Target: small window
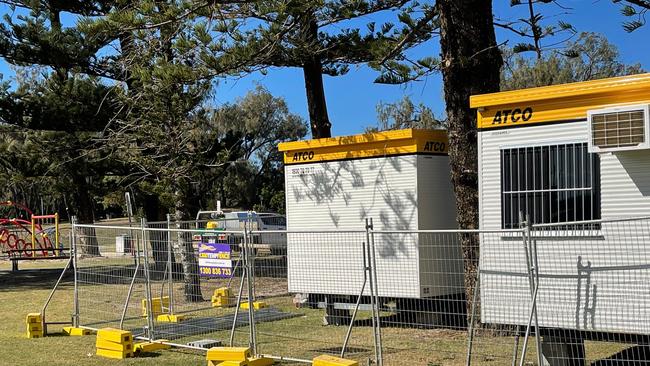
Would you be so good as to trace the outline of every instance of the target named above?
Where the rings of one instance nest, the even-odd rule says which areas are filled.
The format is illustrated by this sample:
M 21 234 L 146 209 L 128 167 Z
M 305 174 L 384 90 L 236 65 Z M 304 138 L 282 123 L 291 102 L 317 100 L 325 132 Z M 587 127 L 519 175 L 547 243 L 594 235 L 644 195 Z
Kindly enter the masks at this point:
M 514 148 L 501 150 L 502 229 L 520 228 L 520 214 L 528 215 L 533 224 L 565 223 L 600 219 L 600 170 L 599 156 L 588 152 L 587 143 L 565 144 Z

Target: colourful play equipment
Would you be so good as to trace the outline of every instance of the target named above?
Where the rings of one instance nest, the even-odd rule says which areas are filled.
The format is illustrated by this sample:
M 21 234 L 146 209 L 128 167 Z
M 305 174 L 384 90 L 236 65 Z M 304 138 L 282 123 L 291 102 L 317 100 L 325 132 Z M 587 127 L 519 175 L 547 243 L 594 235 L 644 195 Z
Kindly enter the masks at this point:
M 0 217 L 0 251 L 12 261 L 15 269 L 17 269 L 17 260 L 32 259 L 45 259 L 66 257 L 62 252 L 59 239 L 59 218 L 58 213 L 47 215 L 34 215 L 32 211 L 27 207 L 21 204 L 10 201 L 0 202 L 0 207 L 10 207 L 14 209 L 16 213 L 14 217 Z M 53 225 L 52 227 L 44 228 L 45 224 Z

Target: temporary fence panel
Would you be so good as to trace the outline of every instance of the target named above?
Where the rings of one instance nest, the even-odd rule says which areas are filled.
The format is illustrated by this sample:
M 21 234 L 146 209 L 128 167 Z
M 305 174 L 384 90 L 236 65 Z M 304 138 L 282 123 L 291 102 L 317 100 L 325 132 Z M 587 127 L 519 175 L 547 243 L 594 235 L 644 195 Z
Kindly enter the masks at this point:
M 124 227 L 93 225 L 73 225 L 73 245 L 76 251 L 75 264 L 75 280 L 76 324 L 83 327 L 94 329 L 109 327 L 129 329 L 139 336 L 146 336 L 149 325 L 146 318 L 142 316 L 141 301 L 147 298 L 147 281 L 145 272 L 143 251 L 143 230 L 139 227 Z
M 525 253 L 526 247 L 522 231 L 430 230 L 409 232 L 395 231 L 372 231 L 376 253 L 384 242 L 400 239 L 405 236 L 414 236 L 417 240 L 403 241 L 404 245 L 416 245 L 419 251 L 429 253 L 419 264 L 419 268 L 402 270 L 418 270 L 433 281 L 422 285 L 433 289 L 432 293 L 437 295 L 422 299 L 411 299 L 384 297 L 378 299 L 381 310 L 380 323 L 383 361 L 385 365 L 411 364 L 416 365 L 500 365 L 509 364 L 522 354 L 524 328 L 495 326 L 485 323 L 481 311 L 483 304 L 487 301 L 507 304 L 510 298 L 504 297 L 487 296 L 481 293 L 483 281 L 498 282 L 500 286 L 513 286 L 508 278 L 486 277 L 486 273 L 479 266 L 479 254 L 480 244 L 489 245 L 499 242 L 501 235 L 518 235 L 519 239 L 505 250 L 499 252 L 498 259 L 505 263 L 517 258 L 519 253 Z M 529 277 L 523 264 L 526 294 L 520 301 L 525 305 L 520 309 L 524 314 L 529 312 L 531 301 Z M 378 278 L 378 286 L 398 287 L 407 279 L 400 270 L 388 283 L 380 283 L 386 279 Z M 529 351 L 524 358 L 530 362 L 536 355 Z M 377 262 L 377 272 L 384 271 L 381 262 Z M 462 249 L 464 256 L 454 252 Z
M 602 220 L 555 225 L 549 224 L 534 226 L 531 236 L 539 269 L 539 291 L 537 302 L 539 321 L 544 337 L 543 347 L 546 358 L 554 365 L 567 361 L 578 362 L 601 360 L 631 364 L 636 364 L 650 357 L 650 295 L 648 288 L 650 277 L 650 217 L 636 219 Z M 606 345 L 600 341 L 610 341 Z
M 225 230 L 223 225 L 211 225 L 217 221 L 209 221 L 204 225 L 193 222 L 174 222 L 170 220 L 168 223 L 149 223 L 146 230 L 151 248 L 153 264 L 149 265 L 153 300 L 161 299 L 161 309 L 159 314 L 155 314 L 154 338 L 165 339 L 178 345 L 192 347 L 200 340 L 211 340 L 220 342 L 224 345 L 248 343 L 248 335 L 246 313 L 238 309 L 238 297 L 248 297 L 247 287 L 243 283 L 243 258 L 244 232 Z
M 374 359 L 375 349 L 368 306 L 369 282 L 364 283 L 364 273 L 369 264 L 364 262 L 366 255 L 367 231 L 302 231 L 272 232 L 253 231 L 250 235 L 283 235 L 293 244 L 286 249 L 286 254 L 266 255 L 257 252 L 255 258 L 255 298 L 272 308 L 276 308 L 290 315 L 285 320 L 256 323 L 258 347 L 260 353 L 308 361 L 322 353 L 340 355 L 345 343 L 345 356 L 365 363 L 369 359 Z M 363 309 L 357 312 L 353 331 L 348 333 L 354 307 L 361 293 L 365 295 L 363 299 Z M 308 287 L 320 291 L 304 292 L 293 290 L 287 286 L 291 281 L 303 283 Z M 356 289 L 356 295 L 341 294 L 336 290 L 343 287 Z M 317 282 L 319 286 L 309 287 Z

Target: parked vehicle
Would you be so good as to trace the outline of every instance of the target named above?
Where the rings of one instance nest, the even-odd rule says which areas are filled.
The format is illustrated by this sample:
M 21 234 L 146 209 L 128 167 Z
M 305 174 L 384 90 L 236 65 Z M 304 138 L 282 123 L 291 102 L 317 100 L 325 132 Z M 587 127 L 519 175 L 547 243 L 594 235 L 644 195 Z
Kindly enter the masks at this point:
M 254 211 L 233 211 L 229 212 L 215 211 L 199 211 L 197 214 L 196 224 L 197 228 L 205 228 L 205 230 L 225 231 L 227 233 L 217 234 L 217 240 L 232 243 L 238 243 L 243 237 L 238 234 L 232 233 L 232 231 L 243 231 L 248 223 L 247 229 L 256 232 L 253 236 L 253 247 L 258 254 L 285 255 L 287 242 L 285 230 L 286 230 L 286 218 L 282 215 L 274 213 L 258 213 Z M 268 231 L 263 233 L 259 231 Z

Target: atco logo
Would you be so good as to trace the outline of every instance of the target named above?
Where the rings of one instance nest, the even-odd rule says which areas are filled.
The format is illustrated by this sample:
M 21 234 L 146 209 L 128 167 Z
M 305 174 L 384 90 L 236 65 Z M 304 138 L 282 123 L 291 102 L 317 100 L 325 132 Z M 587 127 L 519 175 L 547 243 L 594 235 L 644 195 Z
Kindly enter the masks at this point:
M 533 110 L 530 106 L 522 110 L 518 108 L 511 110 L 501 110 L 496 113 L 493 120 L 492 125 L 498 124 L 515 123 L 522 121 L 527 121 L 531 119 L 533 115 Z
M 292 162 L 309 161 L 310 161 L 314 159 L 314 152 L 312 151 L 306 151 L 302 152 L 294 153 Z
M 444 152 L 447 145 L 443 142 L 432 141 L 428 141 L 425 143 L 424 150 L 426 152 Z

